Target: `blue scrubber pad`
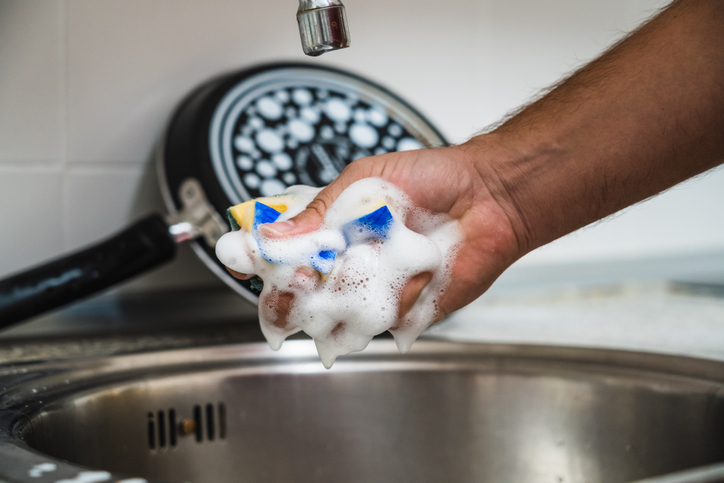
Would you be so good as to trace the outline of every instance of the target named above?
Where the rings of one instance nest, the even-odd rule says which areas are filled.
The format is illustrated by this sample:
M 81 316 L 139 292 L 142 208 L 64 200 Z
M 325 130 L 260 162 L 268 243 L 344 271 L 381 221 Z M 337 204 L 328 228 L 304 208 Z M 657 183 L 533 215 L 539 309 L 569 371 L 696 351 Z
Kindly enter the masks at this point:
M 343 233 L 348 244 L 362 243 L 376 239 L 382 240 L 386 239 L 393 222 L 393 218 L 389 208 L 385 205 L 372 212 L 346 224 L 343 228 Z
M 320 272 L 325 275 L 329 274 L 334 266 L 335 260 L 336 260 L 337 252 L 332 250 L 323 250 L 316 255 L 310 258 L 310 265 L 316 270 Z
M 253 226 L 253 230 L 256 230 L 259 225 L 267 223 L 272 223 L 276 221 L 282 213 L 262 203 L 258 202 L 255 205 Z
M 254 208 L 254 213 L 252 233 L 257 242 L 260 242 L 257 234 L 258 225 L 275 222 L 282 213 L 262 203 L 256 202 Z M 265 254 L 263 249 L 261 251 L 263 258 L 270 262 L 275 263 L 275 261 L 271 259 Z
M 394 220 L 389 208 L 385 205 L 363 216 L 344 225 L 342 229 L 343 235 L 348 246 L 353 244 L 364 243 L 374 240 L 383 240 L 387 238 Z M 256 232 L 259 225 L 266 223 L 273 223 L 280 217 L 280 212 L 262 203 L 257 202 L 255 206 L 252 232 L 259 243 L 261 254 L 264 259 L 272 263 L 278 264 L 283 262 L 271 258 L 266 254 L 263 245 Z M 328 275 L 333 269 L 338 253 L 334 250 L 322 250 L 309 258 L 309 265 L 324 275 Z

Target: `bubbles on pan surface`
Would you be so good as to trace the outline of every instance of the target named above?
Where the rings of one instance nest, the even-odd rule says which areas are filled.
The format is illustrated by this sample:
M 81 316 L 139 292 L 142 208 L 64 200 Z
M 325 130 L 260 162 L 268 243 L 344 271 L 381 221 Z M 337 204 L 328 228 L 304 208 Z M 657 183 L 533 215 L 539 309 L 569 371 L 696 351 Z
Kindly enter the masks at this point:
M 254 173 L 246 173 L 243 178 L 244 182 L 248 187 L 252 189 L 256 189 L 258 188 L 260 184 L 260 180 L 259 176 Z
M 301 115 L 301 118 L 313 124 L 316 124 L 320 122 L 321 115 L 320 110 L 315 108 L 305 107 L 300 111 Z
M 265 119 L 270 120 L 277 120 L 281 118 L 283 114 L 283 108 L 281 103 L 277 100 L 269 96 L 265 96 L 260 99 L 257 103 L 257 108 L 259 112 Z
M 250 157 L 242 155 L 243 156 L 237 156 L 237 160 L 236 163 L 239 169 L 244 171 L 248 171 L 254 168 L 254 162 Z
M 263 160 L 258 162 L 256 166 L 256 170 L 259 175 L 265 178 L 270 178 L 276 175 L 277 169 L 272 163 L 267 160 Z
M 314 127 L 310 124 L 306 122 L 299 119 L 292 119 L 288 125 L 290 134 L 300 142 L 310 142 L 314 137 L 316 133 Z
M 320 133 L 323 139 L 332 139 L 335 135 L 334 129 L 330 126 L 326 125 L 321 127 Z
M 235 147 L 238 151 L 246 153 L 250 153 L 254 151 L 255 145 L 251 138 L 245 135 L 240 135 L 235 137 L 234 142 Z
M 284 171 L 288 170 L 292 168 L 293 164 L 291 157 L 285 152 L 276 154 L 272 157 L 272 161 L 276 167 L 280 170 Z
M 399 150 L 419 149 L 423 145 L 382 107 L 361 99 L 356 93 L 325 87 L 301 86 L 277 87 L 258 89 L 254 97 L 245 101 L 249 106 L 239 106 L 237 117 L 228 119 L 232 124 L 230 153 L 236 175 L 250 197 L 268 196 L 280 193 L 291 184 L 325 185 L 335 179 L 346 165 L 359 158 Z
M 350 119 L 351 115 L 350 107 L 340 98 L 333 97 L 327 101 L 324 106 L 324 112 L 330 119 L 338 123 L 345 123 Z
M 375 107 L 368 111 L 368 120 L 373 126 L 381 127 L 385 126 L 388 122 L 388 117 L 386 112 L 379 107 Z
M 351 140 L 358 146 L 364 148 L 373 148 L 378 143 L 379 137 L 377 130 L 367 124 L 359 123 L 355 123 L 350 128 L 349 132 Z
M 260 189 L 262 196 L 270 196 L 277 195 L 282 193 L 286 187 L 284 183 L 276 179 L 269 179 L 262 181 Z
M 399 124 L 393 123 L 394 124 L 390 124 L 387 130 L 390 135 L 394 137 L 399 137 L 403 134 L 403 130 L 402 128 Z
M 308 89 L 302 88 L 298 88 L 293 91 L 292 97 L 295 103 L 300 106 L 306 106 L 310 104 L 314 99 L 311 93 Z
M 284 141 L 277 131 L 269 129 L 263 129 L 257 134 L 256 139 L 257 144 L 264 151 L 268 153 L 276 153 L 282 151 L 284 147 Z

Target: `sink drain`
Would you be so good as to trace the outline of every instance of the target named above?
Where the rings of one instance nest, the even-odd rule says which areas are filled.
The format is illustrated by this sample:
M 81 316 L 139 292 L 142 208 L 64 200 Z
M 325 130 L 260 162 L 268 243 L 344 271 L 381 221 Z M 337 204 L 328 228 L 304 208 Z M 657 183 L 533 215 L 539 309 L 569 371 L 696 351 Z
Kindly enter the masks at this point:
M 227 430 L 226 405 L 221 402 L 215 405 L 208 402 L 205 406 L 199 405 L 192 406 L 192 417 L 178 420 L 176 411 L 173 407 L 167 410 L 150 411 L 147 415 L 147 424 L 148 446 L 150 450 L 163 449 L 168 447 L 172 448 L 177 446 L 179 437 L 195 435 L 195 439 L 199 444 L 205 440 L 211 442 L 217 438 L 222 440 L 226 438 Z

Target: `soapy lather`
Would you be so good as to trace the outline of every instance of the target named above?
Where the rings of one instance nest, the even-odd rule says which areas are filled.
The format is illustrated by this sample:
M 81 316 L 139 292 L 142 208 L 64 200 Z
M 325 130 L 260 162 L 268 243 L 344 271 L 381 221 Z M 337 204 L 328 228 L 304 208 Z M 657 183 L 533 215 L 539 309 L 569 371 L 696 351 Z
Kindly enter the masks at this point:
M 321 189 L 302 186 L 289 187 L 282 195 L 252 200 L 230 208 L 227 212 L 234 231 L 222 236 L 215 251 L 222 263 L 231 269 L 243 273 L 257 275 L 264 281 L 259 303 L 259 314 L 262 331 L 273 349 L 278 350 L 285 338 L 301 330 L 313 338 L 325 367 L 330 367 L 338 356 L 364 349 L 374 336 L 388 330 L 393 334 L 400 350 L 405 353 L 420 333 L 439 317 L 437 303 L 447 286 L 457 247 L 461 238 L 457 222 L 444 215 L 436 215 L 414 206 L 407 195 L 393 185 L 378 178 L 367 178 L 349 186 L 328 209 L 322 225 L 315 231 L 296 236 L 279 238 L 266 237 L 259 227 L 266 223 L 288 220 L 304 210 Z M 399 315 L 400 296 L 407 283 L 422 272 L 431 274 L 430 280 L 410 310 L 401 319 Z M 281 299 L 292 301 L 289 312 L 280 316 L 276 307 Z

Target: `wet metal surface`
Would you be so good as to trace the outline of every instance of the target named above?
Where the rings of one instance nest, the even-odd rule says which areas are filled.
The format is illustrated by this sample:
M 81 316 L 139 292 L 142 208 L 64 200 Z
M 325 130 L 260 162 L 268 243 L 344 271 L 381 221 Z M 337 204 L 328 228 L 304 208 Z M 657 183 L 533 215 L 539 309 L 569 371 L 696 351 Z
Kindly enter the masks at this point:
M 21 366 L 10 370 L 26 372 L 0 375 L 4 437 L 0 437 L 0 479 L 11 461 L 9 452 L 33 449 L 46 455 L 33 464 L 68 462 L 115 474 L 135 475 L 149 480 L 208 482 L 399 482 L 626 482 L 724 461 L 724 362 L 626 352 L 547 347 L 419 342 L 407 356 L 398 355 L 392 341 L 374 341 L 365 352 L 340 359 L 331 371 L 324 370 L 310 341 L 294 341 L 275 354 L 263 344 L 243 344 Z M 700 472 L 676 482 L 721 481 Z

